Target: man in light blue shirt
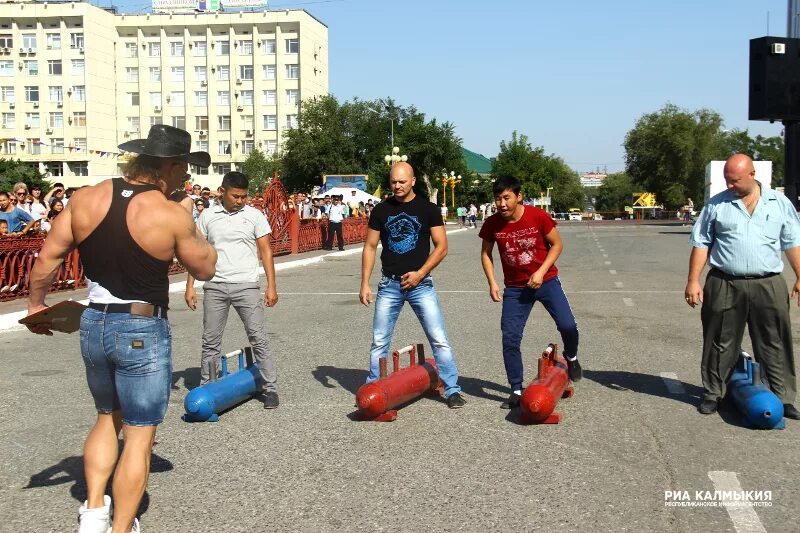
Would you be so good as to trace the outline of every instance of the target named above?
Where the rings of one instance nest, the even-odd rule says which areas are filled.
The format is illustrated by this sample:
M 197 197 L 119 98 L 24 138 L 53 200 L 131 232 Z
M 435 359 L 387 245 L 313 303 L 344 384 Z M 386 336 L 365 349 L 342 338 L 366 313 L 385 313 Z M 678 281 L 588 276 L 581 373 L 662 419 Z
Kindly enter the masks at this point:
M 711 414 L 717 411 L 719 401 L 725 396 L 725 385 L 738 359 L 745 326 L 747 324 L 755 356 L 765 370 L 770 387 L 784 405 L 784 416 L 800 420 L 800 413 L 795 407 L 796 381 L 789 310 L 789 292 L 782 274 L 784 265 L 780 254 L 784 252 L 797 278 L 790 295 L 800 303 L 800 219 L 790 201 L 783 195 L 764 187 L 756 180 L 753 162 L 747 155 L 737 154 L 727 160 L 723 171 L 728 189 L 710 198 L 693 228 L 689 242 L 693 246 L 684 300 L 692 307 L 702 303 L 703 351 L 701 370 L 704 392 L 698 411 L 703 414 Z M 705 286 L 701 288 L 700 276 L 707 261 L 710 267 Z

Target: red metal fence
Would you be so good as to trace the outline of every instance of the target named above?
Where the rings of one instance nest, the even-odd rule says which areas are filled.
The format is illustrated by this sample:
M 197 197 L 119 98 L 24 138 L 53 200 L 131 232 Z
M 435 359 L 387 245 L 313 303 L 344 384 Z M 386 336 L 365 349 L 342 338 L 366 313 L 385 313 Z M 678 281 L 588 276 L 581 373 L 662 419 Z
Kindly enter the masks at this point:
M 253 206 L 265 212 L 272 228 L 271 243 L 274 254 L 278 255 L 311 251 L 321 249 L 327 236 L 327 221 L 313 220 L 300 220 L 298 212 L 294 209 L 290 209 L 287 194 L 281 182 L 275 179 L 265 190 L 262 199 L 255 199 Z M 0 237 L 0 302 L 27 296 L 29 292 L 29 273 L 44 242 L 44 237 L 39 235 Z M 86 286 L 86 281 L 78 252 L 74 250 L 66 259 L 59 270 L 49 292 L 71 290 Z M 350 218 L 343 221 L 343 233 L 347 244 L 362 242 L 366 239 L 367 218 Z M 170 270 L 170 274 L 185 272 L 184 267 L 176 260 Z

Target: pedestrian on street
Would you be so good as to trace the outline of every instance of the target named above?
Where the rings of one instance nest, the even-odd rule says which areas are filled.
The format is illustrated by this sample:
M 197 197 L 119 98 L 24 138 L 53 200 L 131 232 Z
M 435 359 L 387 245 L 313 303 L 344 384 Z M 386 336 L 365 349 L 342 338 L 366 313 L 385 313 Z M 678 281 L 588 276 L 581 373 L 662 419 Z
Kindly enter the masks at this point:
M 780 252 L 784 252 L 796 277 L 790 296 L 800 303 L 800 220 L 794 207 L 786 197 L 762 185 L 757 179 L 752 159 L 742 154 L 735 154 L 726 161 L 723 171 L 728 189 L 713 196 L 705 206 L 693 228 L 689 242 L 692 246 L 685 300 L 692 308 L 701 303 L 703 338 L 701 373 L 704 391 L 698 410 L 702 415 L 717 412 L 719 402 L 726 395 L 726 383 L 739 358 L 745 326 L 747 325 L 755 357 L 763 366 L 770 388 L 780 399 L 784 406 L 784 416 L 800 420 L 800 414 L 794 405 L 796 393 L 796 381 L 790 315 L 790 298 L 786 283 L 782 275 L 784 267 Z M 700 285 L 700 276 L 707 261 L 710 267 L 704 287 Z
M 342 197 L 338 195 L 333 195 L 333 203 L 328 210 L 328 233 L 324 248 L 327 250 L 332 250 L 334 234 L 336 234 L 338 248 L 340 251 L 344 250 L 344 242 L 342 226 L 342 222 L 346 215 L 346 207 L 341 203 Z

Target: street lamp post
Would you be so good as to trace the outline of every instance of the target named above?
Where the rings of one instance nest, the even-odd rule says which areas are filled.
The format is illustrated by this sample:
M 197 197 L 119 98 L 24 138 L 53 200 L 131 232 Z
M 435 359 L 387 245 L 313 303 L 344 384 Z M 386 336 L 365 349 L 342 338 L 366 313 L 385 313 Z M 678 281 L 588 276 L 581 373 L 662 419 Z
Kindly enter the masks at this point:
M 455 208 L 454 193 L 454 189 L 456 185 L 460 183 L 462 179 L 461 175 L 456 176 L 454 171 L 450 171 L 450 176 L 448 176 L 445 170 L 444 174 L 441 180 L 443 184 L 443 205 L 446 206 L 446 189 L 449 184 L 451 188 L 451 199 L 452 207 Z
M 391 167 L 395 164 L 399 162 L 407 162 L 408 158 L 405 154 L 399 156 L 400 148 L 395 146 L 392 150 L 391 154 L 385 155 L 384 159 L 388 166 Z

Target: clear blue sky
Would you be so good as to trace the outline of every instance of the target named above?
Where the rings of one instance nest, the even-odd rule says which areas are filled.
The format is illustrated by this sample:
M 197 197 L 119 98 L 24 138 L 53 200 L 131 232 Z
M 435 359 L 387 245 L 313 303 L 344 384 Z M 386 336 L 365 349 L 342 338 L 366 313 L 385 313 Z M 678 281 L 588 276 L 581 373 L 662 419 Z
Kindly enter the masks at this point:
M 500 140 L 509 139 L 514 129 L 529 136 L 531 143 L 561 157 L 579 173 L 599 167 L 615 172 L 624 168 L 623 138 L 642 114 L 656 111 L 669 102 L 691 111 L 706 107 L 721 113 L 727 129 L 748 129 L 752 135 L 780 135 L 781 125 L 748 121 L 748 40 L 766 35 L 769 17 L 769 35 L 786 35 L 787 0 L 548 0 L 426 0 L 387 1 L 381 0 L 274 0 L 269 8 L 303 8 L 329 27 L 329 58 L 330 90 L 338 99 L 392 97 L 401 105 L 414 105 L 428 116 L 452 122 L 465 147 L 493 158 L 498 152 Z M 116 1 L 121 11 L 145 10 L 150 2 L 139 0 Z

